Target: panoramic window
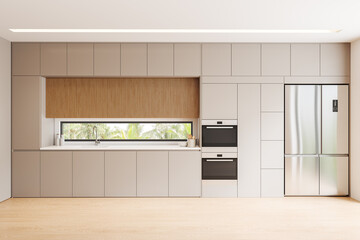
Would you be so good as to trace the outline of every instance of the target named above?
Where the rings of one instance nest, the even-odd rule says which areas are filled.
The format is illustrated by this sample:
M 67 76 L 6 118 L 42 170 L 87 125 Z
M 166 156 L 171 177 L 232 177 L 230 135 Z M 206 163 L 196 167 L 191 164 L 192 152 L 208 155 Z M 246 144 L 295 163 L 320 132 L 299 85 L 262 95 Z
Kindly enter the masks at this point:
M 180 141 L 187 140 L 188 134 L 192 134 L 192 129 L 193 127 L 192 122 L 61 122 L 61 134 L 63 134 L 66 141 L 95 141 L 95 134 L 94 127 L 96 127 L 99 140 L 106 141 Z

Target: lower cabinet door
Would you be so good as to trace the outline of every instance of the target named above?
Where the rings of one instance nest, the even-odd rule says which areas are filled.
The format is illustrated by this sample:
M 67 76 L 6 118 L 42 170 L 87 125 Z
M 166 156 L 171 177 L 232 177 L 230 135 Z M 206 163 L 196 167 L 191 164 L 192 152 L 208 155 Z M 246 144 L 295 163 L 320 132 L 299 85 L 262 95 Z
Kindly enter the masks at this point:
M 165 197 L 169 195 L 168 190 L 168 151 L 137 151 L 137 196 L 141 196 L 146 197 L 146 196 L 153 197 Z
M 271 198 L 276 197 L 284 197 L 284 170 L 282 169 L 262 169 L 261 172 L 261 197 L 267 197 Z
M 110 151 L 105 153 L 105 196 L 110 197 L 136 197 L 136 151 Z
M 42 151 L 41 154 L 41 197 L 72 197 L 73 191 L 73 184 L 72 177 L 73 169 L 72 152 L 64 151 Z
M 169 152 L 169 196 L 178 197 L 199 197 L 201 194 L 201 155 L 200 151 L 176 151 L 172 152 Z
M 321 156 L 320 159 L 320 195 L 329 196 L 329 195 L 336 196 L 344 196 L 348 195 L 348 157 L 343 157 Z
M 77 151 L 73 153 L 73 197 L 104 197 L 104 152 L 98 151 Z
M 13 152 L 12 155 L 12 197 L 40 197 L 40 151 L 20 151 L 18 152 Z

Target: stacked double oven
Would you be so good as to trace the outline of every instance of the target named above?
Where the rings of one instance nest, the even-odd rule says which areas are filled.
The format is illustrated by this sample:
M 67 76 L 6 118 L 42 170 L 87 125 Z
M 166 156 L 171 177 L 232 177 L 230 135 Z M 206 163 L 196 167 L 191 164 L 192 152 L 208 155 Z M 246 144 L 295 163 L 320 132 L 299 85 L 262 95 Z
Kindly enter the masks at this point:
M 238 163 L 237 154 L 237 120 L 202 120 L 202 137 L 201 141 L 202 149 L 202 197 L 237 197 L 237 184 L 238 172 L 237 167 Z

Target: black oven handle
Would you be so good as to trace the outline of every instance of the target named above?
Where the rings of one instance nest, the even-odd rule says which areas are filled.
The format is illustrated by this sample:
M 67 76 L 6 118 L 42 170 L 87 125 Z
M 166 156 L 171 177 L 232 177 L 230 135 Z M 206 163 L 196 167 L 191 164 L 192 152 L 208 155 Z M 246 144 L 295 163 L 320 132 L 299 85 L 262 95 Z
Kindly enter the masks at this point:
M 210 129 L 232 129 L 235 127 L 231 126 L 208 126 L 205 128 Z
M 207 159 L 204 161 L 211 162 L 232 162 L 235 160 L 233 159 Z

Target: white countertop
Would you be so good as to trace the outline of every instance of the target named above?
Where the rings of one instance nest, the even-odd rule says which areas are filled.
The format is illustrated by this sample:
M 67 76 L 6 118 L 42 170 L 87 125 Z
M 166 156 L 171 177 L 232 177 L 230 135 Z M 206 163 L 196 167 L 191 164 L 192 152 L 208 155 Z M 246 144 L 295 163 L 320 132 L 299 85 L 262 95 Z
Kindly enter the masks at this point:
M 199 147 L 190 148 L 188 147 L 183 147 L 176 145 L 169 145 L 141 144 L 137 144 L 111 145 L 101 144 L 99 145 L 73 145 L 55 146 L 51 146 L 40 148 L 40 150 L 47 151 L 73 151 L 80 150 L 93 151 L 91 150 L 100 151 L 123 150 L 131 150 L 135 151 L 148 150 L 154 150 L 177 151 L 199 151 L 202 149 Z

